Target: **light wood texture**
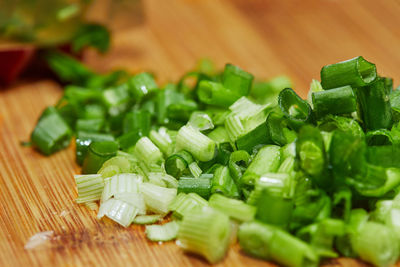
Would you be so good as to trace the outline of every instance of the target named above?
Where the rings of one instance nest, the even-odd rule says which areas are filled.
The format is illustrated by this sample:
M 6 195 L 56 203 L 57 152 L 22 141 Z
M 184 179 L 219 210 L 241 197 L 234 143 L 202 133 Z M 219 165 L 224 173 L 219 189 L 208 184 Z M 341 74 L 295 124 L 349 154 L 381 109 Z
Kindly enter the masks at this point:
M 400 44 L 400 5 L 397 1 L 335 0 L 318 1 L 290 0 L 286 1 L 258 0 L 229 1 L 209 0 L 198 1 L 192 0 L 144 0 L 146 19 L 144 24 L 115 32 L 112 50 L 107 55 L 101 56 L 91 52 L 85 56 L 85 61 L 97 70 L 102 71 L 123 67 L 133 71 L 149 70 L 156 73 L 160 82 L 175 80 L 184 72 L 193 67 L 197 59 L 204 57 L 212 58 L 220 68 L 227 62 L 238 64 L 262 79 L 285 73 L 293 79 L 296 85 L 295 89 L 304 96 L 312 78 L 319 78 L 319 71 L 322 65 L 361 55 L 377 64 L 380 73 L 395 78 L 395 85 L 399 82 Z M 30 148 L 21 147 L 19 142 L 27 139 L 42 109 L 56 102 L 62 91 L 56 83 L 48 80 L 35 81 L 22 81 L 0 91 L 0 266 L 204 266 L 208 264 L 196 257 L 184 255 L 172 241 L 165 244 L 149 243 L 145 239 L 142 227 L 135 226 L 125 229 L 108 221 L 99 221 L 94 218 L 96 213 L 74 203 L 76 192 L 72 175 L 80 171 L 74 162 L 74 147 L 45 158 Z M 245 256 L 236 244 L 230 251 L 225 261 L 217 266 L 272 266 L 268 263 Z M 29 237 L 38 232 L 51 230 L 55 233 L 50 243 L 50 247 L 40 250 L 24 251 L 24 245 Z M 351 259 L 341 259 L 325 263 L 330 266 L 364 266 Z

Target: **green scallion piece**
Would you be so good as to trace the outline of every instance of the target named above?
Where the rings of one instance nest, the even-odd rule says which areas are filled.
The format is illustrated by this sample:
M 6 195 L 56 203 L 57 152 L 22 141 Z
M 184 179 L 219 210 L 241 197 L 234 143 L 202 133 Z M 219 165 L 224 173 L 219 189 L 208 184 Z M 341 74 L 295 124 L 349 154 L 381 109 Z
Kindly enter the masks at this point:
M 290 124 L 293 128 L 297 128 L 306 123 L 310 123 L 313 119 L 311 106 L 306 101 L 302 99 L 290 88 L 285 88 L 287 89 L 282 90 L 279 95 L 278 102 L 280 109 L 284 115 L 288 120 Z
M 247 152 L 243 150 L 237 150 L 239 151 L 234 151 L 230 156 L 228 165 L 229 167 L 230 173 L 236 184 L 240 185 L 239 181 L 240 181 L 250 162 L 251 158 L 248 152 Z
M 376 79 L 377 75 L 375 64 L 373 64 L 364 59 L 364 58 L 360 56 L 351 59 L 334 64 L 324 66 L 321 70 L 321 83 L 323 88 L 326 89 L 338 88 L 339 87 L 349 85 L 355 88 L 368 85 Z
M 225 87 L 241 96 L 247 96 L 252 85 L 252 80 L 253 82 L 254 77 L 253 75 L 243 70 L 237 66 L 230 64 L 226 64 L 225 67 L 222 77 L 222 82 Z
M 205 80 L 202 80 L 199 85 L 197 92 L 200 101 L 206 104 L 222 107 L 228 107 L 241 97 L 240 94 L 227 88 L 223 85 L 219 83 Z
M 105 161 L 115 156 L 117 152 L 118 148 L 118 144 L 113 141 L 99 141 L 97 142 L 92 142 L 89 146 L 86 156 L 83 162 L 82 173 L 87 174 L 92 174 L 97 173 Z
M 195 193 L 188 193 L 190 194 L 183 193 L 179 193 L 175 199 L 172 202 L 169 207 L 169 209 L 174 212 L 173 213 L 174 217 L 181 219 L 185 216 L 185 214 L 194 210 L 197 208 L 208 206 L 209 204 L 206 200 L 197 194 Z
M 318 117 L 322 117 L 328 114 L 349 114 L 356 111 L 356 97 L 351 86 L 342 86 L 344 87 L 335 88 L 328 90 L 316 92 L 312 93 L 312 97 L 313 109 L 317 116 Z
M 217 193 L 223 194 L 223 195 L 234 198 L 238 198 L 239 196 L 239 192 L 237 187 L 231 176 L 230 172 L 228 167 L 224 166 L 219 166 L 214 172 L 214 174 L 211 185 L 211 192 L 212 194 Z
M 166 159 L 165 164 L 165 169 L 167 173 L 178 179 L 185 173 L 185 171 L 193 161 L 193 157 L 192 156 L 189 152 L 183 150 L 174 154 L 173 154 Z
M 81 165 L 82 164 L 87 152 L 88 148 L 91 143 L 91 142 L 108 141 L 114 141 L 114 137 L 112 135 L 108 134 L 99 133 L 83 132 L 78 132 L 76 138 L 76 159 L 77 163 Z
M 151 125 L 151 117 L 150 112 L 149 112 L 145 110 L 135 110 L 128 113 L 124 116 L 123 125 L 123 133 L 127 134 L 126 133 L 138 131 L 144 136 L 148 136 L 150 131 Z
M 135 101 L 139 102 L 144 98 L 149 95 L 153 94 L 158 88 L 158 87 L 154 79 L 151 74 L 143 72 L 138 74 L 131 78 L 128 82 L 129 89 L 134 98 Z
M 58 113 L 54 107 L 49 107 L 45 110 L 44 110 L 36 126 L 31 135 L 31 140 L 33 145 L 42 153 L 46 155 L 49 155 L 68 146 L 69 145 L 72 133 L 68 125 Z
M 266 123 L 262 123 L 257 127 L 252 130 L 246 134 L 240 137 L 236 140 L 236 146 L 238 150 L 245 150 L 250 153 L 251 153 L 254 147 L 258 145 L 264 145 L 272 143 L 270 138 L 268 129 Z
M 280 147 L 273 145 L 268 145 L 260 149 L 244 173 L 240 183 L 246 185 L 250 186 L 254 186 L 257 181 L 263 174 L 277 171 L 279 167 L 281 158 L 280 155 Z
M 253 220 L 255 216 L 256 212 L 256 207 L 247 204 L 240 200 L 232 199 L 219 194 L 213 194 L 209 200 L 209 205 L 213 208 L 225 214 L 231 218 L 236 220 L 240 222 L 244 222 Z
M 386 90 L 384 81 L 378 77 L 374 82 L 363 88 L 359 88 L 357 91 L 357 95 L 359 103 L 361 109 L 361 113 L 365 129 L 368 130 L 387 129 L 391 127 L 393 123 L 392 110 L 390 104 L 390 100 Z
M 247 253 L 256 257 L 268 260 L 272 260 L 285 266 L 295 267 L 310 266 L 317 266 L 319 262 L 319 257 L 310 246 L 301 240 L 276 227 L 254 221 L 243 223 L 239 228 L 238 237 L 241 248 Z
M 207 178 L 191 178 L 181 177 L 179 181 L 178 182 L 178 193 L 195 193 L 204 198 L 204 199 L 208 199 L 210 197 L 211 193 L 211 179 Z
M 78 119 L 76 122 L 75 129 L 76 131 L 95 132 L 100 132 L 104 126 L 105 123 L 103 118 L 96 118 L 92 119 Z

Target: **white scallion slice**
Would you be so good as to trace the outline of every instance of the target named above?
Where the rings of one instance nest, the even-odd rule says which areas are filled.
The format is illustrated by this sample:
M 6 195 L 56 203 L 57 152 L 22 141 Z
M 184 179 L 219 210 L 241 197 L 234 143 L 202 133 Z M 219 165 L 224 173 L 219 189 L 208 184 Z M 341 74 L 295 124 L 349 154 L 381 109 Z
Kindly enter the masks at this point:
M 146 214 L 146 206 L 144 200 L 143 194 L 139 193 L 123 192 L 121 193 L 116 193 L 114 196 L 115 199 L 121 200 L 130 204 L 138 209 L 138 214 L 142 215 Z
M 139 191 L 139 184 L 142 183 L 143 179 L 144 178 L 140 175 L 131 173 L 128 173 L 124 174 L 119 174 L 112 177 L 106 180 L 105 183 L 104 189 L 101 197 L 101 201 L 104 202 L 111 198 L 112 197 L 116 194 L 121 193 L 138 193 Z
M 145 183 L 140 184 L 140 191 L 143 195 L 147 208 L 155 213 L 164 214 L 169 211 L 169 206 L 175 197 L 177 193 L 177 189 L 173 188 L 166 188 L 162 187 L 149 183 L 145 182 Z
M 148 239 L 152 241 L 169 241 L 175 239 L 176 239 L 179 228 L 179 224 L 175 221 L 170 222 L 163 225 L 147 225 L 146 228 L 145 232 Z
M 178 186 L 178 181 L 172 176 L 165 173 L 157 172 L 149 172 L 147 175 L 148 178 L 150 183 L 160 186 L 164 187 L 173 188 L 177 188 Z
M 138 158 L 147 164 L 153 163 L 157 163 L 157 164 L 162 162 L 163 158 L 162 152 L 160 150 L 148 137 L 141 137 L 137 142 L 134 149 L 134 152 L 137 158 Z
M 209 207 L 204 207 L 195 209 L 185 215 L 179 227 L 177 244 L 187 251 L 195 253 L 203 256 L 211 263 L 215 263 L 223 259 L 229 247 L 231 232 L 231 227 L 229 218 L 224 214 L 217 211 Z
M 101 204 L 100 207 L 97 217 L 99 219 L 100 219 L 105 216 L 125 227 L 127 227 L 130 225 L 137 214 L 138 213 L 138 209 L 130 204 L 121 200 L 119 200 L 112 198 Z
M 192 175 L 196 178 L 197 178 L 202 174 L 202 170 L 201 169 L 195 161 L 189 164 L 189 169 Z
M 209 205 L 207 201 L 205 199 L 194 193 L 184 194 L 186 193 L 179 193 L 170 205 L 169 209 L 174 212 L 174 216 L 180 219 L 184 217 L 185 214 L 191 211 L 196 208 L 200 207 L 204 207 Z
M 76 200 L 77 203 L 84 203 L 96 201 L 100 199 L 101 197 L 104 186 L 104 182 L 102 176 L 99 174 L 92 174 L 88 175 L 74 175 L 75 180 L 77 187 L 78 193 L 78 197 Z
M 154 214 L 150 215 L 142 215 L 136 216 L 134 220 L 133 221 L 134 224 L 139 224 L 144 225 L 149 224 L 153 224 L 159 221 L 163 218 L 162 215 L 157 214 Z

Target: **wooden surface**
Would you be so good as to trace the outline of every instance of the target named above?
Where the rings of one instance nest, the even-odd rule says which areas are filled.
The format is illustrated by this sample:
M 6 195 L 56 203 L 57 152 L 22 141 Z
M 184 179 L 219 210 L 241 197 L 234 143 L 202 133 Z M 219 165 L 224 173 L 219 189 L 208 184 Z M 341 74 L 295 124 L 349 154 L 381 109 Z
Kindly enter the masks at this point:
M 227 1 L 209 0 L 196 1 L 192 0 L 149 0 L 144 2 L 146 16 L 144 24 L 133 28 L 126 28 L 115 32 L 112 49 L 108 55 L 100 56 L 91 52 L 85 56 L 85 61 L 95 69 L 102 71 L 123 67 L 132 71 L 149 70 L 156 73 L 160 82 L 173 81 L 194 65 L 197 59 L 207 57 L 214 60 L 220 68 L 227 62 L 238 64 L 262 79 L 281 74 L 288 74 L 296 84 L 295 89 L 304 96 L 312 78 L 319 78 L 320 66 L 360 55 L 377 64 L 379 73 L 394 78 L 396 86 L 400 79 L 400 5 L 397 1 L 381 0 L 335 0 L 315 1 L 293 0 L 284 1 L 260 0 Z M 96 221 L 94 212 L 74 203 L 76 192 L 72 175 L 80 171 L 74 162 L 74 147 L 47 158 L 28 148 L 20 147 L 19 142 L 28 138 L 38 116 L 44 107 L 55 103 L 62 92 L 57 84 L 49 80 L 21 81 L 0 91 L 0 266 L 206 266 L 205 262 L 196 257 L 184 255 L 173 242 L 164 244 L 150 243 L 145 240 L 142 227 L 135 226 L 125 229 L 108 221 Z M 245 256 L 236 245 L 230 251 L 226 260 L 218 266 L 271 266 L 264 262 Z M 46 248 L 36 250 L 24 251 L 24 243 L 36 232 L 54 230 L 54 235 Z M 340 259 L 325 264 L 333 266 L 363 266 L 351 259 Z

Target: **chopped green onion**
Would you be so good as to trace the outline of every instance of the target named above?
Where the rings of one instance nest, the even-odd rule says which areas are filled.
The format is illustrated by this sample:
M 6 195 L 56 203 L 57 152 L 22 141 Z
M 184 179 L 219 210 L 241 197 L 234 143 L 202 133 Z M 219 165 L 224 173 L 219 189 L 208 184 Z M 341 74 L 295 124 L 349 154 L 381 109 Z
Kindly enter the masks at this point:
M 88 151 L 85 158 L 83 162 L 82 171 L 83 174 L 97 173 L 105 161 L 115 156 L 117 152 L 118 148 L 118 144 L 113 141 L 99 141 L 97 142 L 91 142 L 89 146 Z
M 49 107 L 44 111 L 31 135 L 31 140 L 33 145 L 41 151 L 44 155 L 49 155 L 68 146 L 70 142 L 71 136 L 71 131 L 68 125 L 58 113 L 54 107 Z
M 102 99 L 104 103 L 108 108 L 108 113 L 115 116 L 120 114 L 124 112 L 130 99 L 129 92 L 128 88 L 126 84 L 121 84 L 119 86 L 105 90 L 102 93 Z
M 245 134 L 245 129 L 239 116 L 235 115 L 231 116 L 228 116 L 225 121 L 225 128 L 230 140 L 230 141 L 234 141 L 240 136 L 244 134 Z
M 166 159 L 165 164 L 165 169 L 167 173 L 178 179 L 184 174 L 184 172 L 189 166 L 193 161 L 193 157 L 192 156 L 189 152 L 183 150 L 174 154 L 173 154 Z
M 216 143 L 217 144 L 225 143 L 230 141 L 228 134 L 225 128 L 226 127 L 220 126 L 216 128 L 207 135 L 210 139 L 214 140 Z
M 251 159 L 249 154 L 245 151 L 243 150 L 239 150 L 232 153 L 231 153 L 228 164 L 230 172 L 236 184 L 238 184 L 241 179 L 243 175 L 243 174 L 249 165 Z
M 137 142 L 134 149 L 135 153 L 136 156 L 147 164 L 152 163 L 159 163 L 163 160 L 163 156 L 159 148 L 156 146 L 154 144 L 148 137 L 141 137 Z
M 325 90 L 322 87 L 321 83 L 318 80 L 312 79 L 312 83 L 311 81 L 309 92 L 308 90 L 307 100 L 311 107 L 314 108 L 313 106 L 312 99 L 312 94 L 316 92 L 319 92 Z
M 79 119 L 76 121 L 75 130 L 77 131 L 96 132 L 100 132 L 104 126 L 105 123 L 103 118 L 96 118 L 92 119 Z
M 208 161 L 214 158 L 216 150 L 216 146 L 215 142 L 203 134 L 198 130 L 190 126 L 183 126 L 178 132 L 176 139 L 176 145 L 178 149 L 186 150 L 192 154 L 194 158 L 198 159 L 200 161 Z
M 141 131 L 137 130 L 137 131 L 128 132 L 128 133 L 120 135 L 117 139 L 117 141 L 121 149 L 128 151 L 133 148 L 138 141 L 143 135 L 142 135 Z
M 142 193 L 144 197 L 145 202 L 148 209 L 156 213 L 165 214 L 169 211 L 169 206 L 177 194 L 177 190 L 174 188 L 166 188 L 154 185 L 150 183 L 144 183 L 140 184 L 140 193 Z
M 145 233 L 147 238 L 152 241 L 169 241 L 175 239 L 176 239 L 178 232 L 179 228 L 179 224 L 175 221 L 171 221 L 171 222 L 161 225 L 146 225 Z
M 263 222 L 284 228 L 288 227 L 293 211 L 293 199 L 292 201 L 294 185 L 293 185 L 292 178 L 286 174 L 274 174 L 264 174 L 256 184 L 254 189 L 248 199 L 248 203 L 257 206 L 257 211 L 256 218 Z
M 91 142 L 108 141 L 114 141 L 114 137 L 112 135 L 108 134 L 96 133 L 83 132 L 79 132 L 77 133 L 76 142 L 76 159 L 77 163 L 81 165 L 82 164 L 87 152 L 88 148 L 91 143 Z
M 306 125 L 300 129 L 298 137 L 296 141 L 296 152 L 299 159 L 300 166 L 304 172 L 311 176 L 316 183 L 320 186 L 324 188 L 330 185 L 331 182 L 328 174 L 323 172 L 326 170 L 326 156 L 324 143 L 323 138 L 319 130 L 310 125 Z
M 213 124 L 212 120 L 208 114 L 204 112 L 193 112 L 190 117 L 189 122 L 188 120 L 188 125 L 190 125 L 195 128 L 196 128 L 201 131 L 203 131 L 210 130 L 214 128 L 214 124 Z
M 227 215 L 231 218 L 236 220 L 242 222 L 250 221 L 254 219 L 256 212 L 256 207 L 246 204 L 242 200 L 231 199 L 219 194 L 213 194 L 209 200 L 209 205 L 213 208 Z
M 112 158 L 111 158 L 105 162 L 104 162 L 102 166 L 98 172 L 98 174 L 101 174 L 103 178 L 105 178 L 113 176 L 120 173 L 128 173 L 132 171 L 132 164 L 130 160 L 126 157 L 122 156 L 116 156 Z
M 321 70 L 321 84 L 324 89 L 329 89 L 349 85 L 355 88 L 367 85 L 374 81 L 377 76 L 375 64 L 373 64 L 365 60 L 363 57 L 359 56 L 351 59 L 334 64 L 324 66 Z
M 292 127 L 296 128 L 306 123 L 310 123 L 313 119 L 311 106 L 306 101 L 301 99 L 291 88 L 286 88 L 280 92 L 278 100 L 279 106 L 281 110 L 290 123 Z
M 147 175 L 149 182 L 163 187 L 172 188 L 177 188 L 178 186 L 178 181 L 173 177 L 167 174 L 158 172 L 149 172 Z
M 193 162 L 189 164 L 189 169 L 192 175 L 196 178 L 198 178 L 202 173 L 202 171 L 198 164 L 195 162 Z
M 399 254 L 399 245 L 394 233 L 393 230 L 386 226 L 375 222 L 366 222 L 360 227 L 356 233 L 351 236 L 351 242 L 355 252 L 359 255 L 361 259 L 367 262 L 371 263 L 376 266 L 391 266 L 395 263 L 398 258 Z
M 229 89 L 242 96 L 247 96 L 251 87 L 254 76 L 247 72 L 243 70 L 237 66 L 230 64 L 226 64 L 225 67 L 222 77 L 222 82 L 225 87 Z
M 348 114 L 356 111 L 356 99 L 355 95 L 351 86 L 344 86 L 342 87 L 336 88 L 324 91 L 321 91 L 312 93 L 312 97 L 313 109 L 318 117 L 322 117 L 328 114 Z
M 254 221 L 243 223 L 239 228 L 238 237 L 241 248 L 248 254 L 267 260 L 272 260 L 280 264 L 293 267 L 312 266 L 317 266 L 319 261 L 318 257 L 311 247 L 301 240 L 280 229 Z
M 144 110 L 135 110 L 133 111 L 128 113 L 124 116 L 123 125 L 123 133 L 127 133 L 131 132 L 140 131 L 143 136 L 147 136 L 149 134 L 151 126 L 151 116 L 149 112 Z
M 366 141 L 368 146 L 390 145 L 394 143 L 394 141 L 391 133 L 392 132 L 386 129 L 378 129 L 380 130 L 376 130 L 367 132 L 366 137 Z
M 171 138 L 164 127 L 161 127 L 158 131 L 152 130 L 150 132 L 149 138 L 163 153 L 164 155 L 169 156 L 172 152 L 172 143 L 173 143 Z
M 74 177 L 76 184 L 78 192 L 78 197 L 76 200 L 77 203 L 87 203 L 95 201 L 100 199 L 101 197 L 104 186 L 103 177 L 102 179 L 101 175 L 95 174 L 91 174 L 93 175 L 75 175 Z
M 146 207 L 144 199 L 143 194 L 134 192 L 128 192 L 124 191 L 126 192 L 118 192 L 114 194 L 114 199 L 121 200 L 133 206 L 138 210 L 137 214 L 143 215 L 146 214 Z
M 196 193 L 205 199 L 208 199 L 211 194 L 211 179 L 207 178 L 187 178 L 181 177 L 178 183 L 178 193 Z
M 200 101 L 206 104 L 223 107 L 228 107 L 238 99 L 241 95 L 236 92 L 230 90 L 223 85 L 222 84 L 210 81 L 202 80 L 199 85 L 197 92 Z
M 236 146 L 238 150 L 245 150 L 250 153 L 251 151 L 252 153 L 253 148 L 258 145 L 264 145 L 269 144 L 271 143 L 269 134 L 268 129 L 266 123 L 262 123 L 257 127 L 252 130 L 246 134 L 239 137 L 236 141 Z
M 146 96 L 150 95 L 158 89 L 158 87 L 152 76 L 148 73 L 143 72 L 136 75 L 128 81 L 129 86 L 129 90 L 130 90 L 133 96 L 135 101 L 139 102 Z
M 155 214 L 151 215 L 139 215 L 134 218 L 133 223 L 136 224 L 144 225 L 151 224 L 155 223 L 161 220 L 162 218 L 162 216 L 158 214 Z
M 139 175 L 131 173 L 128 173 L 124 174 L 119 174 L 112 177 L 107 180 L 106 180 L 102 194 L 101 200 L 104 202 L 106 201 L 117 194 L 122 193 L 139 193 L 139 186 L 142 182 L 143 181 L 143 177 Z
M 359 101 L 363 121 L 364 125 L 367 130 L 375 130 L 385 128 L 390 128 L 393 122 L 392 113 L 390 102 L 388 95 L 386 92 L 384 81 L 379 78 L 378 79 L 364 88 L 360 88 L 357 90 L 357 94 Z
M 391 190 L 400 185 L 400 169 L 398 168 L 387 168 L 385 172 L 386 179 L 385 183 L 381 186 L 377 188 L 371 189 L 364 189 L 358 190 L 360 194 L 365 195 L 363 196 L 379 197 L 384 195 Z
M 250 185 L 254 185 L 256 182 L 263 174 L 277 171 L 279 167 L 281 158 L 280 157 L 280 147 L 272 145 L 268 145 L 260 149 L 244 173 L 241 180 L 241 184 Z
M 230 174 L 229 168 L 225 166 L 219 166 L 214 172 L 214 174 L 211 185 L 211 192 L 212 194 L 216 193 L 220 193 L 226 196 L 238 198 L 239 194 L 238 189 L 232 178 Z
M 317 223 L 309 225 L 299 230 L 296 235 L 302 239 L 310 244 L 321 257 L 338 257 L 338 255 L 333 249 L 333 243 L 335 237 L 340 237 L 344 236 L 346 231 L 345 224 L 343 221 L 335 219 L 325 219 Z
M 123 226 L 127 227 L 130 225 L 137 214 L 138 210 L 133 206 L 121 200 L 114 199 L 110 199 L 100 205 L 100 208 L 98 213 L 97 218 L 100 219 L 104 216 L 106 216 L 111 219 Z
M 199 207 L 203 207 L 208 206 L 208 202 L 203 198 L 198 195 L 199 194 L 193 193 L 186 194 L 184 193 L 179 193 L 177 196 L 170 205 L 169 209 L 174 212 L 174 216 L 178 218 L 178 219 L 182 219 L 185 215 L 187 213 Z
M 277 103 L 277 97 L 279 94 L 279 92 L 285 88 L 291 88 L 293 85 L 289 78 L 285 76 L 278 76 L 266 82 L 254 82 L 249 95 L 259 103 L 271 103 L 275 106 Z
M 186 251 L 198 254 L 206 258 L 211 263 L 215 263 L 223 259 L 228 249 L 230 241 L 230 224 L 229 219 L 227 216 L 208 207 L 203 207 L 189 212 L 184 216 L 179 228 L 178 237 L 178 245 L 182 247 Z

